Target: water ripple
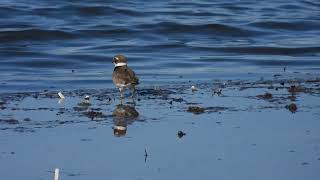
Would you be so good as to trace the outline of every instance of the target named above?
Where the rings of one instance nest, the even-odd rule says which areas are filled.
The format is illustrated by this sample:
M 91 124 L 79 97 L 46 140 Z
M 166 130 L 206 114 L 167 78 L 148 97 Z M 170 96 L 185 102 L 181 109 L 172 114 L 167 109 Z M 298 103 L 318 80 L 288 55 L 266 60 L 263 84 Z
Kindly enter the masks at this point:
M 9 0 L 0 1 L 0 84 L 7 84 L 8 88 L 16 85 L 5 81 L 18 79 L 22 86 L 28 87 L 28 79 L 46 75 L 46 81 L 34 81 L 29 83 L 30 88 L 46 84 L 50 87 L 50 82 L 66 82 L 71 86 L 80 82 L 85 86 L 88 81 L 73 81 L 74 77 L 82 78 L 86 77 L 86 73 L 90 73 L 90 81 L 111 83 L 110 75 L 113 67 L 110 61 L 115 54 L 125 54 L 129 59 L 129 63 L 137 72 L 142 79 L 150 82 L 159 74 L 165 79 L 179 76 L 189 72 L 199 73 L 197 77 L 201 78 L 203 73 L 210 77 L 232 76 L 227 69 L 232 69 L 233 73 L 247 74 L 249 68 L 257 73 L 272 73 L 281 66 L 287 66 L 292 69 L 313 72 L 319 69 L 320 53 L 320 25 L 319 10 L 320 4 L 317 0 L 269 1 L 252 1 L 248 0 L 240 1 L 194 1 L 186 2 L 172 0 L 166 1 L 112 1 L 92 0 L 74 1 L 54 0 L 50 1 L 42 0 L 17 1 Z M 104 79 L 95 81 L 94 76 Z M 71 69 L 76 69 L 75 74 L 71 73 Z M 59 75 L 59 81 L 53 79 Z M 66 73 L 60 76 L 61 72 Z

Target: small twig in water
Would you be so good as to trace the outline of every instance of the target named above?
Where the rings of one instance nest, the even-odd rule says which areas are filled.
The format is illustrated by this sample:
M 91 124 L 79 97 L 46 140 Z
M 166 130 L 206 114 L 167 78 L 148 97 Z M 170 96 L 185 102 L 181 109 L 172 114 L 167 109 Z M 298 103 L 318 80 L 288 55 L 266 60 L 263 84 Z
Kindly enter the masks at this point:
M 145 162 L 146 162 L 148 155 L 146 148 L 145 150 L 145 156 L 144 154 L 145 158 Z
M 59 169 L 57 168 L 55 168 L 54 175 L 54 180 L 58 180 L 59 178 Z

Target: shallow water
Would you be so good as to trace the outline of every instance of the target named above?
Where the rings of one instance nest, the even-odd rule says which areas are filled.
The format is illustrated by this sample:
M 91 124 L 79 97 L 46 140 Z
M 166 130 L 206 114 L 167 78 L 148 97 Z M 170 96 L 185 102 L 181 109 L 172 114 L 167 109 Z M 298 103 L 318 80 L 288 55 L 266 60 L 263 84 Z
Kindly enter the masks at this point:
M 107 87 L 111 87 L 111 76 L 112 70 L 111 57 L 119 53 L 125 54 L 129 59 L 129 63 L 136 71 L 142 80 L 142 85 L 159 84 L 165 84 L 170 81 L 198 79 L 245 78 L 252 77 L 246 73 L 256 73 L 265 76 L 271 73 L 282 71 L 283 66 L 290 71 L 317 72 L 320 66 L 320 30 L 319 11 L 320 5 L 317 0 L 295 0 L 290 2 L 273 0 L 264 2 L 250 1 L 206 1 L 202 0 L 185 2 L 177 1 L 151 2 L 139 1 L 103 1 L 99 0 L 81 1 L 72 1 L 56 0 L 52 1 L 38 0 L 19 1 L 3 0 L 0 3 L 0 77 L 1 91 L 21 91 L 49 88 L 54 89 L 67 89 Z

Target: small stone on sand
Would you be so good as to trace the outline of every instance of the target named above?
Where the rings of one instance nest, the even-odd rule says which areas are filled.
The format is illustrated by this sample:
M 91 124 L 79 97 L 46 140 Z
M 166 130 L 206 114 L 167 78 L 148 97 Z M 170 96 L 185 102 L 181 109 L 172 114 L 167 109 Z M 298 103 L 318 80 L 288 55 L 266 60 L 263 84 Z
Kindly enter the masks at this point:
M 295 113 L 296 112 L 298 108 L 297 108 L 296 104 L 292 103 L 286 106 L 286 107 L 290 112 Z

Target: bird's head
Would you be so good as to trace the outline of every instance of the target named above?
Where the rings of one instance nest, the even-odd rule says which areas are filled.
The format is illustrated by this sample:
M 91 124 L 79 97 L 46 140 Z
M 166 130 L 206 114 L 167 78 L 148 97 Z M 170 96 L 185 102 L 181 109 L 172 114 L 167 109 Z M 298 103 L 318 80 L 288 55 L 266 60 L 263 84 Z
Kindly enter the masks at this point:
M 116 66 L 114 67 L 122 66 L 126 66 L 127 64 L 127 58 L 123 55 L 117 55 L 113 57 L 113 61 L 111 62 Z

